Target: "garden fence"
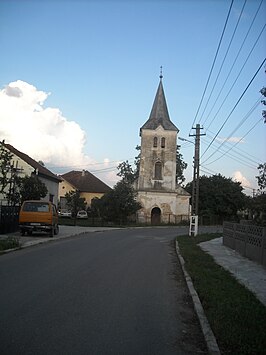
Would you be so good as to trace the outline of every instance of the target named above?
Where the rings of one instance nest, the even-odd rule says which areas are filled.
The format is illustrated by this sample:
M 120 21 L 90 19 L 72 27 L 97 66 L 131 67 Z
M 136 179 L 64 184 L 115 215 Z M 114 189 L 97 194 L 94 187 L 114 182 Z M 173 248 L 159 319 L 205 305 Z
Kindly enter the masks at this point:
M 261 264 L 266 268 L 266 228 L 254 225 L 249 225 L 227 222 L 223 222 L 223 243 L 224 245 L 233 249 L 243 256 L 248 258 Z

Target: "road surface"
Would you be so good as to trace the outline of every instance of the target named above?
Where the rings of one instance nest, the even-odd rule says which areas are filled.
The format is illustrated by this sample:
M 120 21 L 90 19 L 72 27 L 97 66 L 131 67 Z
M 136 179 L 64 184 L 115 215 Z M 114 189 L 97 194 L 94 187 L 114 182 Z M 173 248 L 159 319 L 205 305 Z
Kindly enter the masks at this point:
M 138 228 L 87 234 L 14 252 L 0 257 L 0 278 L 1 282 L 0 301 L 0 353 L 9 355 L 18 354 L 140 354 L 186 354 L 207 353 L 203 337 L 182 274 L 175 251 L 174 239 L 177 234 L 177 228 Z

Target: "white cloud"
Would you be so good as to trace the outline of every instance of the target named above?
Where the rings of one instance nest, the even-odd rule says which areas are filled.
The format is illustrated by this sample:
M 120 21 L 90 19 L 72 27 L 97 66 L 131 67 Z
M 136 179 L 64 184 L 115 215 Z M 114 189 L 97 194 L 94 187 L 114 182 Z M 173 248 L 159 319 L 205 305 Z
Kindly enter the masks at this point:
M 36 160 L 42 160 L 45 164 L 56 167 L 85 166 L 93 161 L 92 159 L 83 152 L 86 137 L 85 133 L 78 124 L 65 118 L 59 109 L 50 107 L 44 108 L 44 104 L 49 94 L 39 90 L 34 86 L 19 80 L 8 85 L 0 92 L 0 140 L 5 139 L 6 143 L 9 143 L 19 150 L 27 154 Z
M 242 185 L 242 187 L 251 187 L 251 184 L 249 180 L 244 177 L 240 171 L 235 171 L 233 174 L 233 180 L 240 182 Z

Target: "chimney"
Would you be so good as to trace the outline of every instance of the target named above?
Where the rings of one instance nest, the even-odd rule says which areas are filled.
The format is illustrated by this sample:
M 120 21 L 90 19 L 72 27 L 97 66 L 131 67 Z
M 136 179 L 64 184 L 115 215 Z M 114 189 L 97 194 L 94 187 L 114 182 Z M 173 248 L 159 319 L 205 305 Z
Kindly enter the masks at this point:
M 85 175 L 85 170 L 83 168 L 82 173 L 83 178 Z

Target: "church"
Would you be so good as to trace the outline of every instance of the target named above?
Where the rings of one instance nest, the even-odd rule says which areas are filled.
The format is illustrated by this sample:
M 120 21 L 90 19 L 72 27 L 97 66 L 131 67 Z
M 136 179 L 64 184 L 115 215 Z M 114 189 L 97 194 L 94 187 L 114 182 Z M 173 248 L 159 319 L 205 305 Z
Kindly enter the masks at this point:
M 178 129 L 170 119 L 164 92 L 162 81 L 162 75 L 160 75 L 160 80 L 149 118 L 144 125 L 140 128 L 141 146 L 139 176 L 136 182 L 137 200 L 141 203 L 142 207 L 137 214 L 137 222 L 149 224 L 172 223 L 178 223 L 183 220 L 188 220 L 190 212 L 189 202 L 190 196 L 181 186 L 176 183 L 176 159 L 177 139 Z

